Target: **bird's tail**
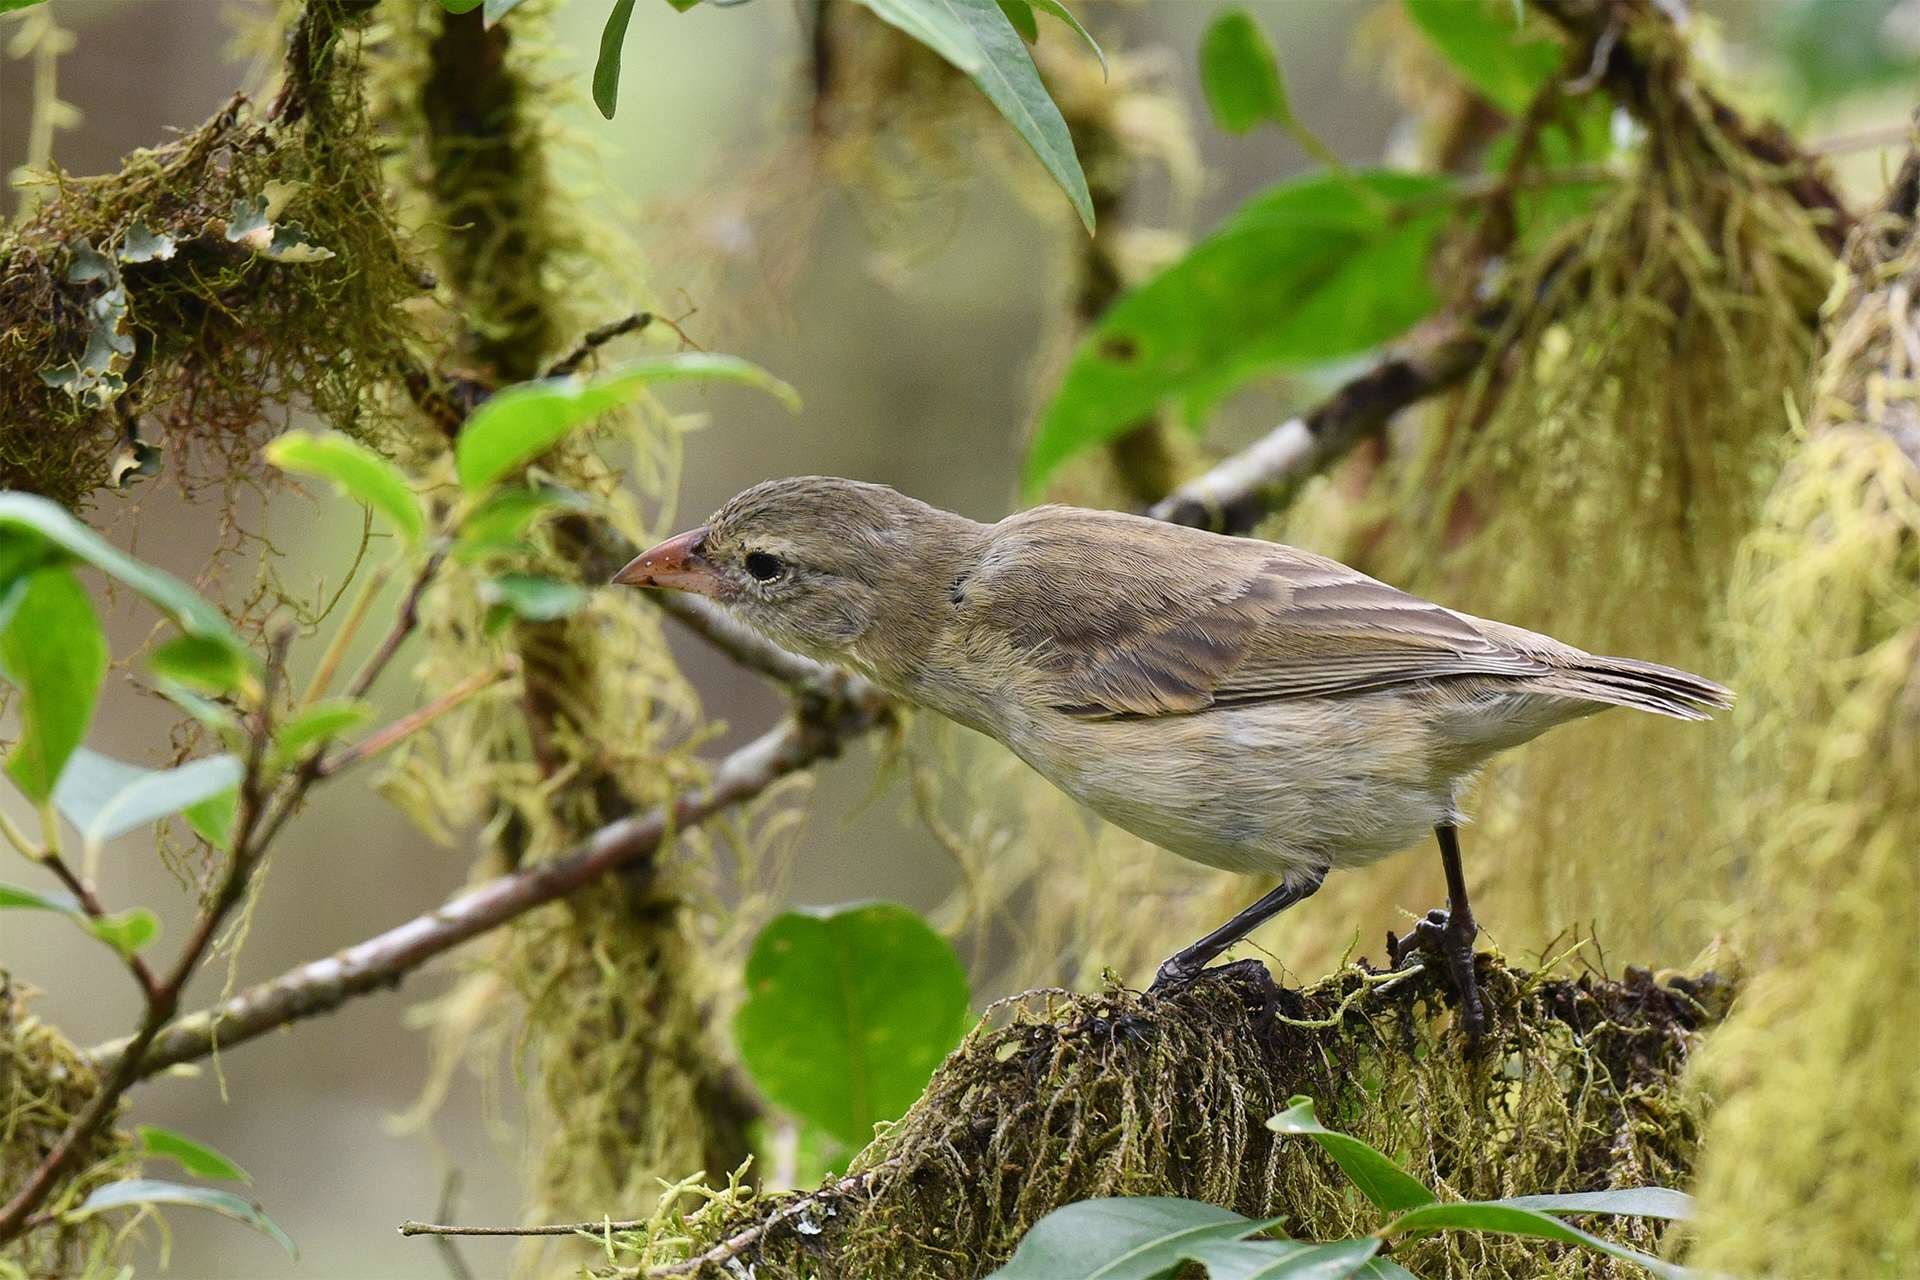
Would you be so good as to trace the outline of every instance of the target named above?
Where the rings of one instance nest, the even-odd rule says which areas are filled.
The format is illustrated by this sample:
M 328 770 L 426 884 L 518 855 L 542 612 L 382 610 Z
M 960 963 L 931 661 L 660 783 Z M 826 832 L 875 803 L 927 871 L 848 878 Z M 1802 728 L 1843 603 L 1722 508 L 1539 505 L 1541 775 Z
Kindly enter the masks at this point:
M 1731 708 L 1734 692 L 1708 679 L 1678 669 L 1634 659 L 1595 655 L 1585 657 L 1541 683 L 1556 692 L 1593 701 L 1641 710 L 1685 720 L 1710 720 L 1712 710 Z

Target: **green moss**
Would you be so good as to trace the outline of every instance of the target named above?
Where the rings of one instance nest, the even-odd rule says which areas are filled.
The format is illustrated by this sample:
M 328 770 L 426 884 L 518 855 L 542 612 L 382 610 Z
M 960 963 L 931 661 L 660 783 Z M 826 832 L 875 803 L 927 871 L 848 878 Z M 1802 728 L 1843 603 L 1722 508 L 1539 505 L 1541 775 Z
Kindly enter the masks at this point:
M 1344 970 L 1303 991 L 1281 991 L 1270 1008 L 1263 984 L 1228 974 L 1164 1001 L 1110 987 L 1099 995 L 1040 994 L 1012 1003 L 976 1031 L 943 1065 L 923 1099 L 852 1161 L 852 1181 L 795 1214 L 792 1196 L 726 1195 L 628 1240 L 637 1264 L 622 1275 L 695 1257 L 760 1223 L 776 1222 L 738 1255 L 760 1278 L 897 1275 L 962 1280 L 987 1273 L 1052 1208 L 1083 1197 L 1117 1194 L 1190 1195 L 1255 1216 L 1286 1215 L 1291 1235 L 1324 1240 L 1372 1230 L 1377 1220 L 1315 1146 L 1274 1136 L 1263 1124 L 1296 1092 L 1315 1097 L 1322 1119 L 1391 1153 L 1447 1196 L 1475 1197 L 1685 1181 L 1692 1160 L 1699 1116 L 1672 1092 L 1677 1075 L 1728 993 L 1716 981 L 1657 983 L 1643 973 L 1624 983 L 1549 978 L 1506 968 L 1488 957 L 1481 970 L 1498 1028 L 1483 1052 L 1470 1057 L 1435 1002 L 1435 980 L 1425 973 L 1386 982 L 1357 968 Z M 1611 1276 L 1613 1264 L 1577 1252 L 1450 1234 L 1413 1243 L 1395 1257 L 1428 1280 Z M 1650 1223 L 1622 1220 L 1609 1228 L 1643 1248 L 1659 1244 Z M 731 1275 L 717 1259 L 698 1275 Z
M 241 99 L 177 142 L 132 153 L 118 173 L 88 179 L 55 172 L 50 196 L 24 225 L 0 239 L 0 485 L 37 491 L 73 504 L 109 479 L 108 462 L 132 426 L 146 442 L 167 447 L 184 477 L 201 453 L 222 482 L 277 424 L 286 406 L 302 402 L 351 435 L 381 435 L 393 419 L 388 410 L 408 368 L 414 333 L 399 305 L 424 287 L 391 217 L 355 71 L 358 41 L 349 4 L 311 5 L 294 75 L 301 87 L 266 112 Z M 109 407 L 89 404 L 45 383 L 41 375 L 83 355 L 96 322 L 89 308 L 108 285 L 68 279 L 82 241 L 111 256 L 130 236 L 167 236 L 175 252 L 118 266 L 126 304 L 127 392 Z M 322 261 L 278 260 L 227 237 L 238 208 L 278 196 L 308 240 L 332 253 Z
M 1733 601 L 1743 689 L 1743 842 L 1753 856 L 1738 931 L 1755 975 L 1734 1016 L 1712 1043 L 1703 1078 L 1718 1103 L 1702 1178 L 1701 1262 L 1715 1270 L 1758 1278 L 1860 1280 L 1909 1274 L 1920 1249 L 1920 1074 L 1914 1070 L 1914 1028 L 1920 1025 L 1920 856 L 1920 407 L 1912 358 L 1920 343 L 1920 244 L 1909 209 L 1855 234 L 1851 280 L 1829 323 L 1809 429 L 1744 549 Z

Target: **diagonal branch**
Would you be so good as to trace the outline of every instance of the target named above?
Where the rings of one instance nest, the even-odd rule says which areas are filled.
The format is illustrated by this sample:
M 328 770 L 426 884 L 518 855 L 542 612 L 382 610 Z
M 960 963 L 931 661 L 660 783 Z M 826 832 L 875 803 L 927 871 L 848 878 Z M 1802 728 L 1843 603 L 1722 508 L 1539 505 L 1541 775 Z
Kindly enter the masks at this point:
M 724 759 L 706 789 L 679 798 L 670 806 L 616 821 L 598 830 L 567 855 L 526 867 L 463 892 L 438 908 L 336 954 L 299 967 L 166 1027 L 146 1044 L 131 1077 L 137 1080 L 299 1020 L 331 1011 L 357 995 L 394 985 L 427 961 L 530 910 L 572 893 L 600 876 L 648 857 L 671 835 L 755 797 L 783 777 L 837 754 L 846 741 L 883 723 L 889 716 L 887 701 L 862 680 L 836 673 L 808 690 L 813 695 L 791 719 Z M 132 1045 L 123 1039 L 97 1047 L 90 1055 L 105 1071 L 121 1072 Z

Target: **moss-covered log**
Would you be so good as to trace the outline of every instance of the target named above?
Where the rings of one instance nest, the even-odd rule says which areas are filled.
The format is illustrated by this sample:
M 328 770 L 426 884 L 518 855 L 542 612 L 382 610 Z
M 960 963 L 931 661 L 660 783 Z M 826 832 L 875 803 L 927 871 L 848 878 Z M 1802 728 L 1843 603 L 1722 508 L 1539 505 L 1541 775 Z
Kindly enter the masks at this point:
M 1722 1014 L 1731 990 L 1713 974 L 1692 980 L 1631 972 L 1625 981 L 1540 976 L 1482 957 L 1482 979 L 1497 1027 L 1476 1050 L 1457 1032 L 1433 974 L 1384 975 L 1352 966 L 1304 990 L 1274 990 L 1252 966 L 1234 966 L 1168 1000 L 1112 988 L 1098 995 L 1032 994 L 990 1018 L 945 1063 L 920 1101 L 854 1160 L 850 1175 L 813 1194 L 721 1199 L 632 1241 L 641 1260 L 628 1274 L 728 1276 L 735 1261 L 760 1278 L 897 1276 L 973 1280 L 1007 1258 L 1027 1228 L 1054 1207 L 1093 1195 L 1144 1194 L 1196 1197 L 1257 1217 L 1285 1215 L 1291 1235 L 1337 1239 L 1379 1224 L 1316 1146 L 1275 1136 L 1264 1123 L 1296 1093 L 1314 1097 L 1322 1120 L 1388 1151 L 1446 1196 L 1469 1198 L 1685 1182 L 1693 1162 L 1700 1115 L 1675 1086 L 1704 1029 Z M 1406 1245 L 1399 1259 L 1427 1279 L 1613 1275 L 1612 1262 L 1556 1247 L 1446 1234 Z M 1624 1219 L 1609 1228 L 1643 1249 L 1659 1247 L 1650 1224 Z

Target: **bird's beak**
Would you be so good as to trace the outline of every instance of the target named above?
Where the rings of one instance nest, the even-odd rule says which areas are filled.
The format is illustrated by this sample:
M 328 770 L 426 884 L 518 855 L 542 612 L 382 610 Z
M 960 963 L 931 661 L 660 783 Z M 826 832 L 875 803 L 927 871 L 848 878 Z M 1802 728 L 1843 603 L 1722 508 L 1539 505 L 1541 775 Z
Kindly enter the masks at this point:
M 699 548 L 708 533 L 708 526 L 700 526 L 675 536 L 638 555 L 613 577 L 612 583 L 645 588 L 665 588 L 713 597 L 718 595 L 721 581 L 712 564 L 699 553 Z

